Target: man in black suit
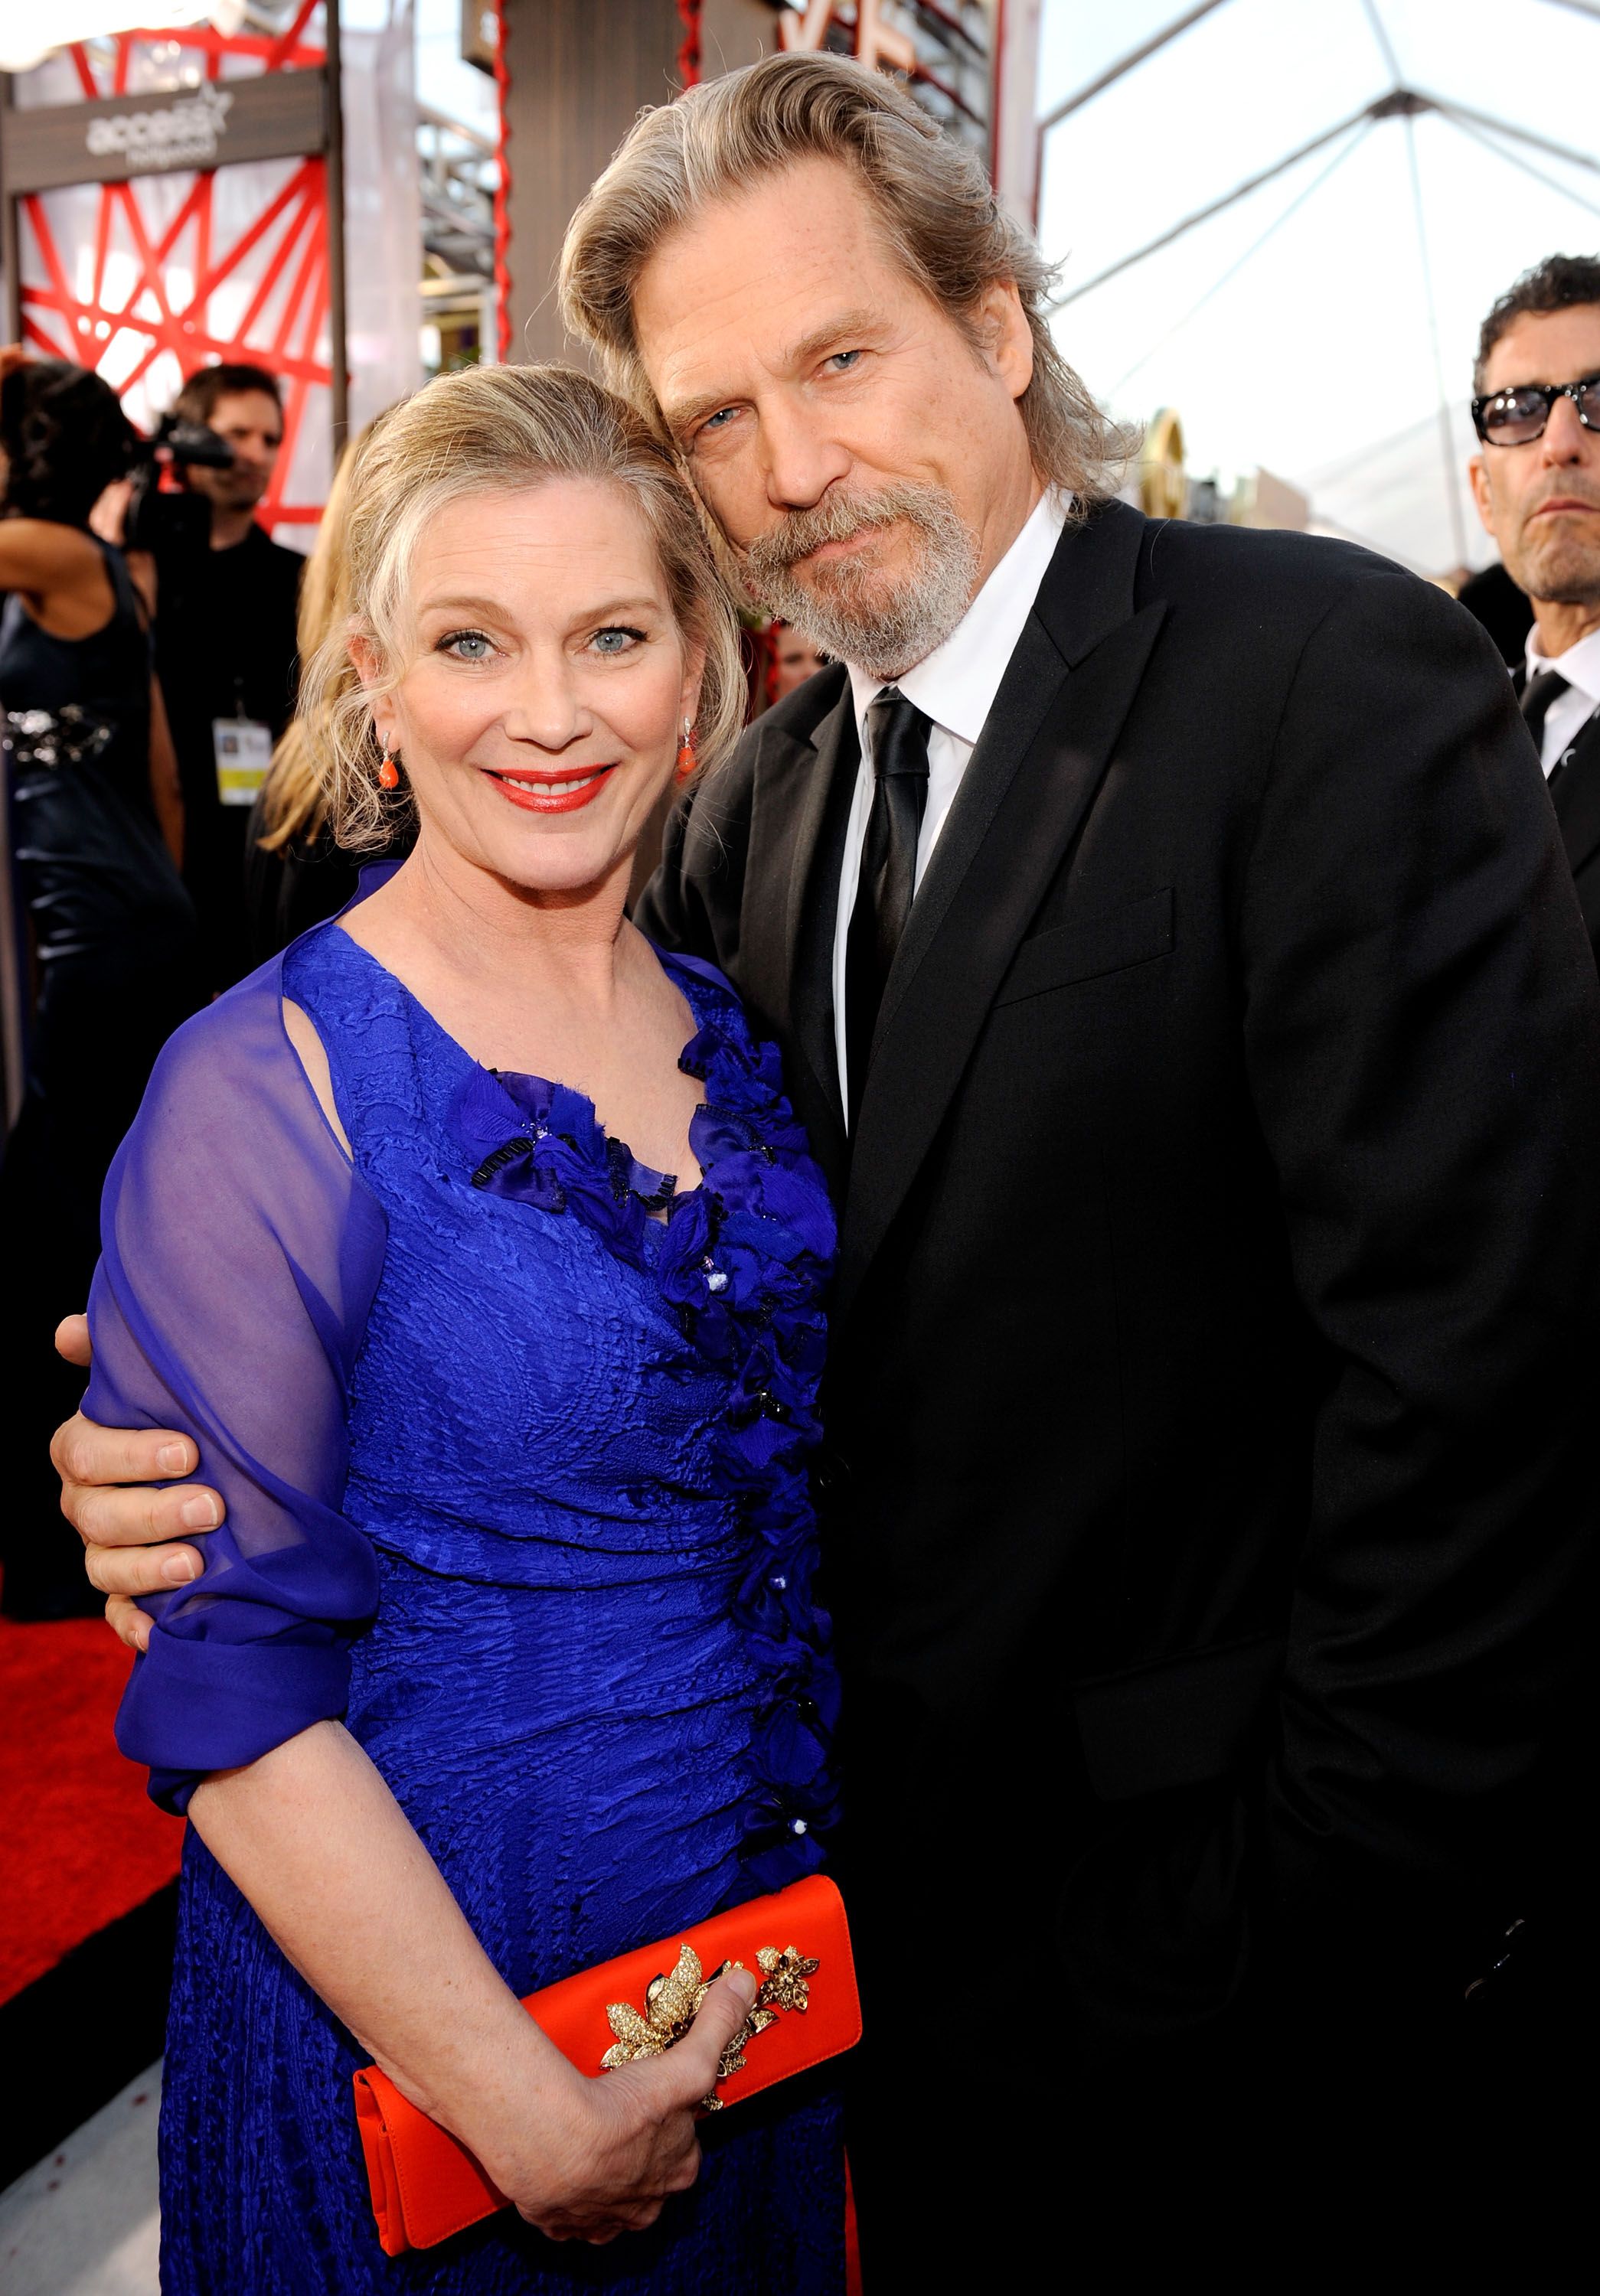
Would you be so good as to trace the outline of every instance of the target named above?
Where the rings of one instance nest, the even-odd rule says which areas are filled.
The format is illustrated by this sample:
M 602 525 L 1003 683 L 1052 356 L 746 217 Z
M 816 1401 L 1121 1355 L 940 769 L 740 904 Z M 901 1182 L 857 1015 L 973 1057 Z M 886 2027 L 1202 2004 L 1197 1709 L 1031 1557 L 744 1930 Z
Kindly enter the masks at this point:
M 640 914 L 649 931 L 722 964 L 770 1031 L 842 1210 L 825 1465 L 827 1564 L 847 1689 L 841 1874 L 857 1934 L 867 2022 L 849 2125 L 867 2272 L 923 2289 L 1055 2286 L 1108 2229 L 1129 2263 L 1162 2214 L 1194 2254 L 1204 2225 L 1171 2218 L 1195 2161 L 1259 2202 L 1269 2125 L 1324 2174 L 1320 2204 L 1347 2213 L 1385 2185 L 1386 2111 L 1426 2117 L 1418 2079 L 1450 2059 L 1464 1988 L 1518 1903 L 1523 1791 L 1571 1666 L 1585 1507 L 1573 1474 L 1580 1406 L 1600 1357 L 1600 997 L 1567 872 L 1503 669 L 1471 619 L 1393 565 L 1338 545 L 1148 521 L 1111 496 L 1107 427 L 1049 340 L 1044 266 L 963 154 L 891 84 L 832 57 L 786 56 L 710 84 L 643 121 L 573 223 L 562 278 L 569 312 L 670 432 L 734 553 L 774 608 L 807 627 L 836 662 L 767 714 L 680 808 Z M 59 1447 L 97 1584 L 120 1594 L 159 1584 L 160 1562 L 115 1548 L 176 1531 L 185 1495 L 97 1488 L 159 1468 L 160 1436 L 111 1437 L 76 1423 Z
M 1480 516 L 1499 545 L 1506 568 L 1532 602 L 1534 622 L 1517 682 L 1522 712 L 1538 747 L 1592 943 L 1600 956 L 1600 258 L 1555 256 L 1531 269 L 1496 303 L 1483 324 L 1474 379 L 1473 417 L 1481 444 L 1469 468 Z

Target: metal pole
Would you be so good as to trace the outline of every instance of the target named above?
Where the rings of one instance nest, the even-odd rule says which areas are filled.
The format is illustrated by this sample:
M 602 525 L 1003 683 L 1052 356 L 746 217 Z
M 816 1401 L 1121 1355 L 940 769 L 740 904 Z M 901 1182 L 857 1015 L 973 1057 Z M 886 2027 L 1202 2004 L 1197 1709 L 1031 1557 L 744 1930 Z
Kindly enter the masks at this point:
M 21 340 L 21 308 L 16 200 L 11 192 L 0 195 L 0 271 L 4 276 L 4 340 L 10 344 Z M 4 142 L 6 118 L 13 104 L 12 75 L 0 73 L 0 145 Z
M 1362 0 L 1364 10 L 1392 86 L 1398 88 L 1402 83 L 1402 77 L 1397 55 L 1377 8 L 1375 0 Z
M 328 261 L 332 435 L 335 463 L 345 442 L 349 425 L 342 96 L 341 80 L 340 0 L 324 0 L 327 119 L 325 160 L 327 258 Z
M 1041 136 L 1214 10 L 1223 0 L 1200 0 L 1200 4 L 1192 6 L 1184 15 L 1128 53 L 1041 118 L 1037 126 Z
M 1458 568 L 1467 564 L 1467 543 L 1456 457 L 1450 415 L 1450 397 L 1447 390 L 1415 139 L 1415 114 L 1408 112 L 1402 115 L 1415 227 L 1424 289 L 1425 308 L 1435 373 L 1443 470 L 1453 545 Z
M 0 1094 L 6 1132 L 16 1122 L 24 1091 L 25 1021 L 21 950 L 9 837 L 10 790 L 0 778 Z M 5 342 L 19 342 L 22 331 L 16 199 L 7 191 L 0 194 L 0 268 L 4 271 Z M 0 140 L 12 103 L 12 75 L 0 73 Z
M 1600 205 L 1585 199 L 1571 186 L 1537 167 L 1520 153 L 1507 149 L 1493 140 L 1491 135 L 1453 113 L 1441 112 L 1439 116 L 1462 134 L 1506 163 L 1513 166 L 1549 189 L 1582 208 L 1591 215 L 1600 216 Z
M 1448 99 L 1418 94 L 1415 100 L 1419 109 L 1435 111 L 1448 118 L 1486 128 L 1523 143 L 1549 156 L 1600 174 L 1600 159 L 1591 152 L 1586 152 L 1555 143 L 1518 125 Z
M 1050 130 L 1221 4 L 1221 0 L 1202 0 L 1163 31 L 1153 37 L 1079 89 L 1036 124 L 1033 172 L 1032 221 L 1037 233 L 1044 174 L 1045 144 Z
M 1297 193 L 1242 255 L 1235 258 L 1194 304 L 1157 340 L 1148 350 L 1113 383 L 1106 398 L 1112 403 L 1132 377 L 1194 319 L 1237 274 L 1260 252 L 1273 236 L 1321 188 L 1370 134 L 1374 123 L 1368 119 L 1317 176 Z
M 1356 112 L 1217 200 L 1194 211 L 1150 242 L 1062 296 L 1049 307 L 1052 311 L 1061 309 L 1160 250 L 1204 221 L 1218 214 L 1360 124 L 1377 117 L 1387 97 Z

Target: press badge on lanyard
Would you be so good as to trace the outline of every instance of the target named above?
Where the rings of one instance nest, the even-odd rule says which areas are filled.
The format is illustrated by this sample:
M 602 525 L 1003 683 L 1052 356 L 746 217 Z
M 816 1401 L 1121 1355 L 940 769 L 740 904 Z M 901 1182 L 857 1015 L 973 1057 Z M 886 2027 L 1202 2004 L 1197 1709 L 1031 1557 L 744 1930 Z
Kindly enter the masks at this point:
M 274 747 L 272 732 L 267 725 L 241 717 L 213 720 L 214 751 L 218 800 L 223 806 L 252 806 L 264 779 Z

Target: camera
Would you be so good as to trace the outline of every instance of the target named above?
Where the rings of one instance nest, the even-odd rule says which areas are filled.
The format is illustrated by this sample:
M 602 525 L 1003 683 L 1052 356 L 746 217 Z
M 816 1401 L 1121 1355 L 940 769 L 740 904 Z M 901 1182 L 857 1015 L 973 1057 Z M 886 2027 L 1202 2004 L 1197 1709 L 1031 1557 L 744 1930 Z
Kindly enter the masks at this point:
M 162 492 L 159 480 L 165 468 L 194 466 L 226 470 L 234 461 L 233 449 L 217 431 L 201 422 L 185 420 L 169 412 L 162 415 L 152 436 L 138 442 L 125 529 L 124 548 L 154 553 L 169 549 L 175 545 L 205 547 L 209 533 L 209 505 L 205 500 L 185 492 Z

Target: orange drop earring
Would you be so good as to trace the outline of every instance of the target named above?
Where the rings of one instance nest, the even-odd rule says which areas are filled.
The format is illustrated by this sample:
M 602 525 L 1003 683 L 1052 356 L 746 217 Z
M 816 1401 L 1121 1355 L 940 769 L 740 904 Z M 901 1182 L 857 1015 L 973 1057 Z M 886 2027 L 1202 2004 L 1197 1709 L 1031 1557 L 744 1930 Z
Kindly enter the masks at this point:
M 684 723 L 683 736 L 677 752 L 676 772 L 677 780 L 685 781 L 697 770 L 698 759 L 693 737 L 693 726 L 686 718 Z
M 399 779 L 398 768 L 392 755 L 386 750 L 380 766 L 377 777 L 381 787 L 388 791 L 391 791 L 398 787 Z

